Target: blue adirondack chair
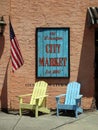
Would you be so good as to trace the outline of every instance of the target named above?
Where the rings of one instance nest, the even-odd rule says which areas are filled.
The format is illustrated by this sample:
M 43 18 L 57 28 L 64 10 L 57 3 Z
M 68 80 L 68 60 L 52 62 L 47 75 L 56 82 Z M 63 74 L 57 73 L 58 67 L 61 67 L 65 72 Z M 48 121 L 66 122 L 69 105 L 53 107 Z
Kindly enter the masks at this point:
M 75 112 L 75 116 L 78 117 L 78 113 L 83 113 L 83 109 L 81 107 L 81 99 L 83 95 L 78 94 L 80 93 L 80 83 L 76 82 L 70 82 L 67 86 L 66 94 L 63 94 L 56 96 L 57 108 L 57 116 L 59 116 L 59 111 L 62 110 L 74 110 Z M 60 103 L 60 100 L 63 95 L 65 99 L 64 103 Z

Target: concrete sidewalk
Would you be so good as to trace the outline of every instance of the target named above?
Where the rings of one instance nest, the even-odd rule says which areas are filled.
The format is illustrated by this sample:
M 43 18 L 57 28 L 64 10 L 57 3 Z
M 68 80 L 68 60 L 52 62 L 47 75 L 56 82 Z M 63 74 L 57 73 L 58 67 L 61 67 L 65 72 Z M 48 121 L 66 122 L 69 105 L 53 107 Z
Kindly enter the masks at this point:
M 80 114 L 78 118 L 76 118 L 68 116 L 61 116 L 57 117 L 54 113 L 50 112 L 52 113 L 48 115 L 41 115 L 37 118 L 28 116 L 23 116 L 21 117 L 17 114 L 10 114 L 12 113 L 8 114 L 3 112 L 0 112 L 0 130 L 98 130 L 98 111 L 93 111 L 95 112 L 85 112 L 82 114 Z

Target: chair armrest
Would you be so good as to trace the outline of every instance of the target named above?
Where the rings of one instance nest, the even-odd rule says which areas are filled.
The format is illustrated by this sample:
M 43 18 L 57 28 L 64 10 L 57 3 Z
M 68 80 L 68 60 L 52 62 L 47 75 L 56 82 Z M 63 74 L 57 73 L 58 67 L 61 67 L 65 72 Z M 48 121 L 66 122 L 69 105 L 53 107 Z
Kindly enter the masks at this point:
M 43 98 L 49 96 L 47 95 L 43 95 L 45 96 L 40 96 L 32 99 L 38 99 Z
M 56 97 L 56 101 L 58 105 L 60 102 L 60 98 L 66 96 L 66 94 L 61 94 L 57 96 Z
M 66 96 L 66 94 L 61 94 L 57 96 L 56 97 L 56 98 L 60 98 L 61 97 Z
M 79 96 L 75 97 L 75 99 L 79 99 L 83 97 L 83 95 L 77 95 Z
M 56 97 L 56 98 L 60 98 L 61 97 L 66 96 L 66 94 L 61 94 L 57 96 Z
M 19 98 L 19 102 L 22 103 L 23 103 L 23 98 L 29 96 L 33 95 L 32 94 L 31 92 L 31 94 L 27 94 L 16 96 Z
M 75 98 L 76 100 L 76 106 L 80 106 L 81 104 L 81 99 L 83 95 L 79 95 Z
M 20 98 L 30 96 L 33 94 L 31 92 L 30 94 L 27 94 L 16 96 Z

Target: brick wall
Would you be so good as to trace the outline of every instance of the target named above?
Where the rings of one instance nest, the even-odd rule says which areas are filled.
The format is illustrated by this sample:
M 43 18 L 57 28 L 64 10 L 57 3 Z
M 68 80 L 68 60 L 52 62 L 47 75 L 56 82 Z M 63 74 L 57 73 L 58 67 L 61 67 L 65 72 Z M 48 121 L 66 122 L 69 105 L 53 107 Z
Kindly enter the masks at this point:
M 32 92 L 33 87 L 35 82 L 39 80 L 39 79 L 36 79 L 36 53 L 35 46 L 36 48 L 35 39 L 35 33 L 36 27 L 70 27 L 70 78 L 68 79 L 62 78 L 64 79 L 41 79 L 47 81 L 49 85 L 47 93 L 49 95 L 47 103 L 48 107 L 55 108 L 56 106 L 55 96 L 62 93 L 65 93 L 66 89 L 66 84 L 71 81 L 77 81 L 81 83 L 81 92 L 84 96 L 82 101 L 82 105 L 84 109 L 89 109 L 92 107 L 94 94 L 94 29 L 96 26 L 89 28 L 87 26 L 87 7 L 94 6 L 98 5 L 98 1 L 96 0 L 94 2 L 89 0 L 67 0 L 69 1 L 61 0 L 34 0 L 1 0 L 0 9 L 0 15 L 4 17 L 5 22 L 7 23 L 4 34 L 4 37 L 0 37 L 0 85 L 1 101 L 0 99 L 1 108 L 18 109 L 19 107 L 19 101 L 17 97 L 18 95 Z M 21 50 L 24 60 L 24 65 L 14 73 L 12 73 L 11 63 L 10 58 L 10 50 L 9 29 L 9 15 L 10 15 L 13 27 L 20 46 Z

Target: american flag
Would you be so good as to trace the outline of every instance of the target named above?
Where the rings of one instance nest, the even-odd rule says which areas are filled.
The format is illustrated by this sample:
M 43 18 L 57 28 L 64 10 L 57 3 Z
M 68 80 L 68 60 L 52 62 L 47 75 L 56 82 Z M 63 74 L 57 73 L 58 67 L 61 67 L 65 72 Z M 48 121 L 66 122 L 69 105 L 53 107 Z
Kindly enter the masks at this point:
M 11 21 L 9 22 L 10 26 L 9 24 L 10 28 L 10 38 L 11 46 L 10 51 L 11 49 L 11 54 L 12 68 L 13 72 L 22 66 L 24 62 L 23 59 L 20 49 L 19 45 L 17 40 L 12 26 Z

